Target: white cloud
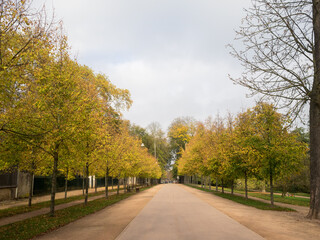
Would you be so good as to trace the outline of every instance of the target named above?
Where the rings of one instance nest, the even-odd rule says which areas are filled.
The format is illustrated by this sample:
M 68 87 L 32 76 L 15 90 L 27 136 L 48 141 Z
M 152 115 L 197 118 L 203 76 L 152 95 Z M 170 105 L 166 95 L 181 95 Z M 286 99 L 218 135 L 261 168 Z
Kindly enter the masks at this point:
M 203 120 L 210 115 L 214 115 L 218 112 L 222 113 L 226 113 L 227 111 L 236 112 L 241 110 L 241 108 L 250 106 L 252 101 L 244 98 L 245 92 L 243 88 L 233 85 L 227 75 L 228 71 L 232 73 L 231 66 L 224 63 L 210 63 L 187 59 L 171 59 L 165 62 L 151 62 L 137 61 L 105 66 L 109 73 L 110 78 L 120 87 L 129 89 L 134 100 L 132 109 L 124 116 L 143 126 L 147 126 L 150 122 L 159 121 L 165 129 L 173 119 L 180 116 L 194 116 L 196 119 Z
M 124 114 L 128 119 L 145 127 L 151 122 L 159 121 L 165 129 L 173 119 L 180 116 L 191 116 L 201 120 L 218 112 L 223 113 L 227 111 L 237 112 L 250 105 L 252 101 L 245 98 L 245 88 L 233 85 L 228 78 L 228 73 L 238 77 L 241 71 L 239 64 L 229 55 L 225 45 L 233 42 L 234 35 L 234 29 L 240 25 L 240 21 L 244 14 L 241 8 L 250 6 L 250 0 L 226 0 L 222 1 L 202 0 L 106 0 L 45 0 L 36 0 L 35 4 L 46 2 L 48 7 L 54 6 L 57 18 L 62 18 L 69 37 L 70 43 L 80 62 L 89 66 L 95 70 L 107 74 L 112 82 L 119 87 L 129 89 L 132 95 L 133 105 L 129 112 Z

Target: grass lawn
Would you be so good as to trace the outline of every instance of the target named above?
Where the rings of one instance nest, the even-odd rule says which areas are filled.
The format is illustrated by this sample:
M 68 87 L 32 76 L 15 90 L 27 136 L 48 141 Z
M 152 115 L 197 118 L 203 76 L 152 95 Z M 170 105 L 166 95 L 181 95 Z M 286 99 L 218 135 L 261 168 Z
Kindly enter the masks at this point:
M 297 196 L 310 197 L 310 194 L 308 193 L 295 193 L 293 194 Z
M 50 201 L 46 201 L 44 202 L 36 203 L 31 205 L 30 207 L 25 205 L 23 206 L 18 206 L 10 208 L 0 210 L 0 218 L 6 217 L 13 216 L 17 214 L 25 213 L 29 212 L 43 208 L 50 207 Z M 83 195 L 80 195 L 76 196 L 69 197 L 66 199 L 56 199 L 55 201 L 55 205 L 58 205 L 71 202 L 78 200 L 84 199 L 86 197 Z M 100 191 L 96 193 L 89 193 L 89 197 L 91 197 L 101 195 L 105 192 L 104 191 Z M 109 192 L 113 192 L 117 190 L 115 189 L 111 190 L 109 190 Z
M 217 196 L 231 200 L 241 204 L 257 208 L 258 209 L 264 210 L 283 211 L 295 211 L 295 210 L 288 208 L 281 207 L 277 206 L 273 206 L 270 204 L 255 200 L 251 199 L 245 199 L 245 197 L 236 195 L 230 195 L 232 194 L 218 192 L 211 190 L 207 189 L 203 189 L 203 188 L 187 184 L 187 186 L 188 186 L 204 191 L 212 193 Z
M 287 196 L 283 197 L 281 195 L 275 194 L 274 195 L 274 201 L 277 202 L 289 204 L 293 205 L 304 206 L 309 207 L 310 201 L 310 199 L 308 198 L 292 197 Z M 250 196 L 270 201 L 270 193 L 268 192 L 264 193 L 254 192 L 250 192 L 249 190 L 248 195 Z M 310 194 L 304 193 L 298 193 L 293 195 L 299 196 L 303 196 L 310 197 Z M 241 190 L 234 190 L 234 193 L 237 193 L 245 195 L 245 191 Z M 231 189 L 229 188 L 224 188 L 225 191 L 230 192 L 231 192 Z M 212 190 L 216 190 L 215 186 L 212 186 Z M 218 190 L 221 191 L 221 187 L 219 187 Z M 200 189 L 202 189 L 200 185 L 198 185 Z
M 293 197 L 289 197 L 287 196 L 283 197 L 280 195 L 274 195 L 274 200 L 275 202 L 279 202 L 289 204 L 303 206 L 309 207 L 310 201 L 310 199 L 306 198 Z M 269 193 L 263 194 L 265 193 L 249 193 L 249 196 L 251 196 L 267 200 L 270 200 L 270 195 Z
M 109 199 L 102 198 L 90 202 L 89 201 L 87 205 L 81 204 L 60 210 L 56 211 L 54 217 L 51 217 L 47 214 L 35 217 L 0 227 L 0 239 L 7 240 L 15 240 L 30 239 L 41 234 L 46 233 L 63 226 L 67 224 L 80 218 L 98 211 L 117 202 L 118 202 L 135 194 L 135 192 L 129 192 L 124 194 L 110 196 Z M 147 189 L 146 187 L 140 191 Z

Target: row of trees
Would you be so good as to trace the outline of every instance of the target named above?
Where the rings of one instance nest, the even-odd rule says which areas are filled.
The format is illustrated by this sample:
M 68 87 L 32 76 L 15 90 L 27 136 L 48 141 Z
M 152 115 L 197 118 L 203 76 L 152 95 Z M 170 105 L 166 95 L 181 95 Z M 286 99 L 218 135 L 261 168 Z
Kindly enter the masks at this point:
M 245 195 L 248 199 L 248 193 L 247 182 L 248 178 L 254 178 L 270 182 L 271 204 L 273 204 L 273 188 L 275 180 L 281 182 L 285 192 L 286 190 L 287 182 L 301 171 L 308 149 L 306 142 L 300 141 L 296 132 L 290 132 L 287 127 L 288 119 L 279 113 L 275 111 L 274 106 L 266 103 L 259 103 L 257 106 L 244 112 L 240 113 L 233 119 L 230 114 L 224 121 L 218 117 L 214 120 L 209 119 L 204 123 L 199 123 L 196 128 L 195 134 L 190 140 L 178 161 L 178 167 L 179 175 L 196 176 L 207 176 L 221 180 L 222 185 L 228 182 L 233 191 L 234 182 L 238 179 L 245 179 Z
M 54 205 L 57 173 L 63 173 L 68 179 L 77 174 L 82 174 L 87 178 L 92 174 L 124 178 L 132 176 L 155 178 L 161 177 L 161 171 L 155 159 L 141 145 L 141 141 L 129 134 L 128 123 L 121 121 L 121 111 L 130 108 L 131 102 L 129 90 L 120 89 L 113 85 L 105 75 L 95 73 L 89 67 L 81 65 L 70 56 L 67 38 L 60 23 L 56 24 L 52 21 L 48 22 L 44 10 L 38 11 L 33 11 L 30 1 L 21 1 L 9 0 L 0 2 L 0 89 L 0 170 L 6 170 L 14 168 L 34 174 L 52 175 L 51 207 L 49 212 L 54 216 Z M 86 185 L 86 203 L 88 196 L 88 179 Z
M 246 10 L 246 15 L 237 33 L 236 39 L 242 42 L 242 47 L 234 47 L 230 45 L 232 55 L 239 60 L 244 68 L 242 75 L 237 78 L 231 78 L 234 82 L 248 88 L 252 95 L 261 94 L 263 98 L 271 100 L 278 105 L 286 108 L 296 117 L 301 115 L 305 106 L 309 107 L 310 147 L 310 210 L 308 214 L 308 218 L 319 218 L 320 206 L 320 90 L 320 0 L 252 0 L 252 7 Z

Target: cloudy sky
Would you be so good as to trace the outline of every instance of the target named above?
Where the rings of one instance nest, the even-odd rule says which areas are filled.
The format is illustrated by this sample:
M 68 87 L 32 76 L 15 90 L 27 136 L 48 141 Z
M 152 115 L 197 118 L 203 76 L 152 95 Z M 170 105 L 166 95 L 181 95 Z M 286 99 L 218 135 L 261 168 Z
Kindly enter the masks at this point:
M 222 115 L 229 111 L 235 113 L 253 105 L 253 99 L 246 98 L 247 90 L 240 86 L 236 86 L 229 80 L 228 75 L 239 76 L 241 72 L 241 65 L 229 55 L 226 45 L 233 42 L 235 35 L 234 30 L 238 28 L 244 15 L 243 9 L 250 6 L 251 0 L 114 0 L 39 0 L 35 3 L 45 2 L 48 9 L 54 8 L 56 19 L 62 19 L 69 38 L 69 42 L 80 63 L 87 65 L 97 72 L 105 73 L 117 87 L 129 89 L 133 100 L 133 105 L 129 111 L 124 113 L 124 117 L 134 123 L 144 127 L 153 122 L 159 122 L 165 131 L 172 120 L 181 116 L 191 116 L 198 120 L 203 120 L 218 113 Z

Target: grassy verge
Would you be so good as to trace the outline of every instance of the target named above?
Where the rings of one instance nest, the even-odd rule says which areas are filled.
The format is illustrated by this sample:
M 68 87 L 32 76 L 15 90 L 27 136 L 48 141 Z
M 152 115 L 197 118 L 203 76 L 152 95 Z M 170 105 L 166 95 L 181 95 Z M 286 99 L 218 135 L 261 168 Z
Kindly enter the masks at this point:
M 60 210 L 55 212 L 55 217 L 51 217 L 47 214 L 35 217 L 11 224 L 4 226 L 0 227 L 0 239 L 13 240 L 17 240 L 30 239 L 41 234 L 46 233 L 63 226 L 67 224 L 80 218 L 98 211 L 117 202 L 118 202 L 135 194 L 135 192 L 130 192 L 123 194 L 110 196 L 109 199 L 102 198 L 90 202 L 89 201 L 87 205 L 81 204 Z M 147 189 L 146 187 L 140 191 Z
M 294 193 L 295 196 L 310 197 L 310 194 L 308 193 Z
M 292 196 L 293 197 L 288 196 L 282 197 L 281 195 L 275 194 L 274 195 L 274 201 L 277 202 L 289 204 L 293 205 L 304 206 L 309 207 L 310 201 L 310 199 L 309 198 L 305 198 Z M 248 195 L 254 197 L 270 201 L 270 193 L 268 192 L 264 193 L 254 192 L 248 192 Z M 245 191 L 239 190 L 234 190 L 235 193 L 241 194 L 245 195 Z M 311 194 L 297 193 L 296 196 L 304 196 L 309 197 L 310 195 Z M 231 189 L 229 188 L 225 188 L 225 191 L 231 192 Z M 221 187 L 219 187 L 219 191 L 221 191 Z M 216 189 L 214 188 L 212 187 L 212 189 Z
M 270 204 L 262 202 L 257 200 L 249 199 L 245 199 L 245 197 L 241 196 L 218 192 L 211 190 L 207 189 L 203 189 L 203 188 L 191 185 L 186 185 L 203 191 L 214 193 L 213 194 L 223 198 L 228 199 L 241 204 L 257 208 L 258 209 L 264 210 L 283 211 L 295 211 L 295 210 L 288 208 L 281 207 L 277 206 L 273 206 Z
M 306 198 L 289 197 L 287 196 L 283 197 L 279 195 L 274 195 L 274 200 L 275 202 L 279 202 L 293 205 L 304 206 L 308 207 L 310 203 L 310 199 Z M 269 194 L 257 193 L 251 193 L 248 195 L 255 197 L 266 200 L 270 200 L 270 196 Z
M 31 205 L 30 207 L 25 205 L 23 206 L 18 206 L 10 208 L 0 210 L 0 218 L 8 217 L 13 216 L 17 214 L 20 214 L 29 212 L 37 210 L 43 208 L 50 207 L 50 201 L 46 201 L 44 202 L 36 203 Z M 83 195 L 79 195 L 77 196 L 73 196 L 66 199 L 56 199 L 55 201 L 55 205 L 58 205 L 67 203 L 83 199 L 86 197 Z M 104 191 L 100 191 L 96 193 L 89 193 L 89 197 L 91 197 L 101 195 L 105 192 Z M 117 190 L 115 189 L 111 190 L 109 190 L 109 192 L 113 192 Z

